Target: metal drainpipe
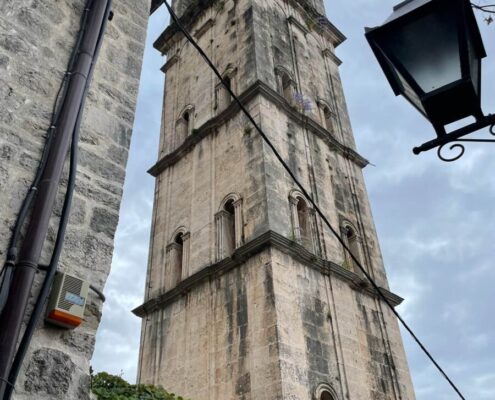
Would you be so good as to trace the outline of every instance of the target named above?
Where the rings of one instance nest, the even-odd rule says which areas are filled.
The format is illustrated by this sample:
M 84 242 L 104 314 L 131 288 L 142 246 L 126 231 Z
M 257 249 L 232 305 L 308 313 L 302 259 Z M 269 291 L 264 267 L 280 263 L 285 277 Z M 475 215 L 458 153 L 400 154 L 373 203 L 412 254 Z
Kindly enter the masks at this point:
M 38 189 L 38 194 L 34 202 L 32 214 L 21 249 L 15 269 L 11 287 L 4 311 L 0 317 L 0 400 L 4 397 L 9 372 L 16 348 L 29 297 L 47 233 L 65 161 L 70 144 L 70 138 L 75 127 L 78 111 L 82 101 L 87 79 L 91 66 L 101 28 L 104 22 L 108 0 L 98 0 L 93 2 L 93 6 L 89 13 L 86 27 L 81 46 L 68 88 L 67 100 L 62 108 L 53 143 L 49 153 L 47 164 Z

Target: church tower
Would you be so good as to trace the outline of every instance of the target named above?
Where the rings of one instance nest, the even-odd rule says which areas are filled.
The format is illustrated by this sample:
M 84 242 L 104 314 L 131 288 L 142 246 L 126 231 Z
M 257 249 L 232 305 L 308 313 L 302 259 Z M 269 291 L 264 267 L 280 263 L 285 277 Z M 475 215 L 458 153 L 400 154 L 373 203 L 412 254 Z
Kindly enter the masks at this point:
M 145 302 L 133 312 L 143 319 L 138 380 L 143 383 L 158 384 L 190 400 L 411 400 L 415 398 L 398 324 L 392 313 L 356 269 L 351 258 L 325 226 L 198 53 L 172 23 L 154 44 L 168 59 L 163 68 L 166 81 L 159 159 L 149 172 L 157 179 Z M 393 305 L 398 305 L 403 300 L 389 290 L 362 174 L 367 161 L 356 152 L 338 69 L 340 62 L 334 51 L 346 38 L 325 16 L 323 0 L 177 0 L 173 3 L 183 22 L 223 75 L 335 227 L 339 227 L 354 255 L 363 263 Z

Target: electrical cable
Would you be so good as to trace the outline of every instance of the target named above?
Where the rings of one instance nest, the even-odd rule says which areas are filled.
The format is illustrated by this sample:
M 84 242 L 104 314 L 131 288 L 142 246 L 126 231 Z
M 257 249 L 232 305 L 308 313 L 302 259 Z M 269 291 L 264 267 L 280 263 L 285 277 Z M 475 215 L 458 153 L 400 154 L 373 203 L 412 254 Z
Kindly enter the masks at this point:
M 17 246 L 21 236 L 21 230 L 28 215 L 33 201 L 36 196 L 39 184 L 47 162 L 49 153 L 58 122 L 62 106 L 67 96 L 68 84 L 70 77 L 70 71 L 72 71 L 81 43 L 89 12 L 94 0 L 89 0 L 81 17 L 80 28 L 75 45 L 69 59 L 62 83 L 58 89 L 52 111 L 52 116 L 41 158 L 35 176 L 27 194 L 22 204 L 15 223 L 7 252 L 6 260 L 0 274 L 0 315 L 7 300 L 14 268 L 17 260 L 17 254 L 18 250 Z
M 483 5 L 477 5 L 473 3 L 471 3 L 472 7 L 476 9 L 484 12 L 490 14 L 495 14 L 495 10 L 492 9 L 495 8 L 495 4 Z
M 187 39 L 199 53 L 218 78 L 224 87 L 232 97 L 241 110 L 253 125 L 265 142 L 273 152 L 275 156 L 298 187 L 311 204 L 316 212 L 344 248 L 373 287 L 378 295 L 387 305 L 413 339 L 461 399 L 465 400 L 465 398 L 451 379 L 438 363 L 422 342 L 405 321 L 387 298 L 382 292 L 377 284 L 350 249 L 342 238 L 333 227 L 327 218 L 305 188 L 299 181 L 273 144 L 239 99 L 232 90 L 230 86 L 226 83 L 221 74 L 203 50 L 182 24 L 179 18 L 166 0 L 163 0 L 174 23 Z
M 111 14 L 112 0 L 108 0 L 104 18 L 99 35 L 92 62 L 84 90 L 73 133 L 70 154 L 70 164 L 69 177 L 62 211 L 60 219 L 58 232 L 51 259 L 50 264 L 47 268 L 47 273 L 30 318 L 11 367 L 8 381 L 12 384 L 5 390 L 4 400 L 10 400 L 20 370 L 34 333 L 50 293 L 56 273 L 58 264 L 62 250 L 67 226 L 69 219 L 73 196 L 75 188 L 78 160 L 78 147 L 80 132 L 80 127 L 87 95 L 94 71 L 94 68 L 100 52 L 106 27 Z M 91 284 L 90 288 L 98 294 L 103 301 L 105 301 L 105 295 Z M 78 49 L 86 26 L 84 24 L 76 46 Z M 94 0 L 89 0 L 85 13 L 89 10 Z M 85 22 L 86 16 L 82 22 Z

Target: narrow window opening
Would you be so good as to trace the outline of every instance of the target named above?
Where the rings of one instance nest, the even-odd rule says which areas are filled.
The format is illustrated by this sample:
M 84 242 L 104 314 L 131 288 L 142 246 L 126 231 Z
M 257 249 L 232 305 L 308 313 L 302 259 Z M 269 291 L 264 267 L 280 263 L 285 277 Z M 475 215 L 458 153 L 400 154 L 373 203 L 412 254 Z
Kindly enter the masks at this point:
M 184 139 L 188 137 L 190 133 L 190 116 L 189 111 L 186 111 L 183 115 L 183 137 Z
M 175 286 L 179 284 L 182 278 L 183 260 L 183 234 L 179 233 L 175 238 L 174 242 L 177 246 L 176 245 L 176 250 L 174 255 L 173 266 L 173 271 L 174 279 Z
M 310 241 L 310 230 L 308 218 L 308 208 L 305 201 L 302 198 L 298 198 L 297 206 L 297 210 L 299 225 L 301 240 L 303 244 L 308 245 Z
M 283 73 L 281 78 L 281 82 L 282 94 L 284 97 L 288 102 L 292 102 L 293 98 L 293 86 L 292 81 L 289 75 L 285 73 Z
M 224 79 L 225 85 L 221 83 L 218 87 L 217 94 L 217 99 L 218 103 L 219 111 L 223 111 L 224 110 L 231 104 L 232 98 L 228 89 L 232 90 L 233 86 L 232 78 L 230 76 L 226 76 L 222 79 Z
M 349 250 L 352 255 L 361 263 L 360 257 L 359 240 L 357 235 L 352 228 L 348 227 L 346 229 L 346 237 Z M 352 257 L 348 255 L 348 264 L 354 271 L 358 270 L 356 263 Z
M 324 107 L 323 112 L 324 126 L 327 131 L 332 132 L 333 132 L 334 127 L 333 126 L 333 118 L 332 113 L 328 107 Z
M 229 94 L 227 88 L 231 90 L 232 88 L 231 84 L 232 86 L 231 78 L 229 77 L 224 77 L 225 86 L 225 90 L 226 90 L 228 95 L 230 96 L 230 92 Z
M 243 238 L 242 199 L 237 195 L 231 193 L 224 201 L 218 213 L 215 214 L 216 236 L 216 257 L 218 261 L 231 256 L 237 248 L 243 245 Z
M 225 250 L 227 255 L 232 254 L 235 248 L 235 233 L 236 229 L 235 224 L 235 209 L 233 200 L 230 200 L 225 204 L 224 209 L 227 213 L 224 227 L 225 239 Z

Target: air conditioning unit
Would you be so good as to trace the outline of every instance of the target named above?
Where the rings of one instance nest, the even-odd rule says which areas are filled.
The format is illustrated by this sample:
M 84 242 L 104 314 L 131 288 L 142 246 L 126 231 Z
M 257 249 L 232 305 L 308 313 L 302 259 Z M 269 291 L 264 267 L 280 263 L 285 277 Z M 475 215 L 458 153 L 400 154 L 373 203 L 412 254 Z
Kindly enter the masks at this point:
M 46 317 L 47 322 L 69 329 L 73 329 L 79 326 L 82 322 L 89 290 L 89 283 L 68 274 L 58 272 L 55 278 L 54 282 L 48 302 Z

